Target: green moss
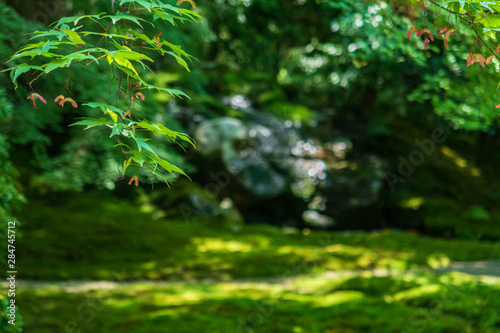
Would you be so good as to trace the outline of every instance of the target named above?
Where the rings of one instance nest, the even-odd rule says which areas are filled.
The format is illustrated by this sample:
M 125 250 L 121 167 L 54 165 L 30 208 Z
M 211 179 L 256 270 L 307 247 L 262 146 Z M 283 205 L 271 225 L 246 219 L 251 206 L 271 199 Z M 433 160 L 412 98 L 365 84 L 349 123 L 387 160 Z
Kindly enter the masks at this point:
M 64 330 L 65 325 L 71 322 L 82 331 L 97 332 L 128 332 L 132 333 L 151 332 L 298 332 L 318 333 L 331 332 L 400 332 L 404 328 L 405 332 L 497 332 L 500 324 L 500 318 L 495 311 L 500 305 L 496 295 L 500 288 L 500 284 L 485 284 L 461 275 L 451 274 L 443 277 L 402 275 L 379 278 L 368 277 L 334 278 L 321 276 L 295 280 L 295 284 L 243 283 L 194 284 L 189 283 L 155 284 L 126 284 L 110 290 L 93 290 L 81 292 L 68 292 L 61 289 L 23 289 L 18 298 L 25 314 L 26 330 L 42 333 Z M 322 289 L 303 293 L 302 288 L 313 285 L 326 285 L 334 283 L 338 285 L 330 290 Z
M 500 319 L 494 310 L 500 308 L 497 298 L 500 283 L 484 283 L 463 274 L 436 275 L 428 268 L 458 261 L 498 258 L 500 249 L 495 243 L 436 239 L 413 234 L 388 231 L 365 233 L 290 232 L 266 225 L 249 225 L 237 230 L 213 222 L 206 224 L 199 221 L 191 224 L 154 218 L 161 215 L 154 211 L 142 212 L 140 205 L 114 198 L 103 192 L 90 193 L 57 198 L 53 203 L 30 201 L 22 217 L 22 235 L 16 243 L 23 279 L 65 280 L 70 279 L 98 279 L 114 281 L 110 289 L 87 285 L 63 287 L 56 284 L 31 288 L 28 283 L 16 293 L 17 302 L 25 323 L 25 330 L 45 333 L 69 330 L 87 332 L 176 332 L 305 332 L 309 333 L 344 332 L 407 332 L 496 332 L 500 326 Z M 130 282 L 138 279 L 187 281 L 164 283 Z M 397 271 L 384 271 L 386 276 L 375 276 L 376 269 L 388 269 Z M 403 274 L 401 270 L 413 269 L 414 274 Z M 207 279 L 220 281 L 216 283 L 199 282 Z
M 404 270 L 421 266 L 432 267 L 446 265 L 451 261 L 479 260 L 500 257 L 500 245 L 470 241 L 451 241 L 389 231 L 350 234 L 342 233 L 312 232 L 308 234 L 289 234 L 278 228 L 258 225 L 244 226 L 237 230 L 214 223 L 205 224 L 200 222 L 187 223 L 153 218 L 156 212 L 142 213 L 140 206 L 108 196 L 105 191 L 62 198 L 56 203 L 30 201 L 21 218 L 23 225 L 22 236 L 17 243 L 24 279 L 62 280 L 67 279 L 112 279 L 119 275 L 126 279 L 134 278 L 179 280 L 186 279 L 223 279 L 282 276 L 321 272 L 378 268 Z

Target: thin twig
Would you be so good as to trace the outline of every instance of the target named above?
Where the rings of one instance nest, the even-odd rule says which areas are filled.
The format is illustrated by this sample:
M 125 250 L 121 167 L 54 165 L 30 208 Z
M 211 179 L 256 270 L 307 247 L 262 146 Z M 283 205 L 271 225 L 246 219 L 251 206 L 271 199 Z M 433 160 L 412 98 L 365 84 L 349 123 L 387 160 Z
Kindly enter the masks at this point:
M 123 71 L 120 74 L 119 82 L 118 84 L 118 88 L 117 92 L 116 99 L 115 107 L 118 107 L 119 96 L 121 88 L 121 84 L 123 75 L 124 74 Z
M 71 63 L 68 67 L 68 76 L 66 82 L 66 88 L 69 93 L 72 94 L 72 92 L 69 86 L 69 83 L 71 75 Z
M 100 40 L 99 40 L 95 46 L 97 49 L 98 45 L 102 42 L 103 39 L 107 37 L 106 34 L 107 35 L 110 27 L 111 27 L 112 23 L 110 22 L 106 28 L 104 34 L 106 35 L 103 35 Z M 105 47 L 107 44 L 108 43 L 105 43 Z
M 462 16 L 469 16 L 469 14 L 464 14 L 457 12 L 455 12 L 437 3 L 432 0 L 427 0 L 436 6 L 449 12 L 450 13 L 457 15 L 461 17 Z M 470 21 L 466 21 L 469 22 L 470 24 Z
M 486 47 L 492 54 L 494 56 L 498 59 L 500 60 L 500 58 L 491 48 L 482 38 L 477 31 L 475 25 L 471 25 L 471 27 L 475 33 L 477 37 Z

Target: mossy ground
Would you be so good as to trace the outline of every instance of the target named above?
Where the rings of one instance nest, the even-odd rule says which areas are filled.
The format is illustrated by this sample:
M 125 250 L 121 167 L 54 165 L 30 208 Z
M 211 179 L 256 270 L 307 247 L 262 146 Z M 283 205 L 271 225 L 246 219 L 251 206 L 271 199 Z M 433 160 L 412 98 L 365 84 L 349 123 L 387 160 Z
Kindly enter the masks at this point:
M 363 233 L 292 232 L 264 225 L 243 226 L 238 230 L 212 223 L 172 221 L 153 218 L 154 214 L 141 212 L 144 208 L 99 194 L 75 196 L 50 204 L 45 201 L 32 201 L 20 218 L 22 236 L 16 242 L 19 278 L 26 280 L 56 280 L 85 279 L 115 281 L 118 285 L 111 289 L 85 289 L 78 291 L 69 291 L 57 285 L 19 289 L 16 295 L 20 313 L 24 316 L 25 332 L 115 332 L 239 332 L 500 332 L 500 282 L 481 282 L 477 278 L 455 273 L 438 275 L 430 269 L 454 261 L 500 259 L 500 246 L 493 243 L 436 239 L 413 234 L 390 231 Z M 375 269 L 388 269 L 387 276 L 373 276 Z M 139 280 L 156 280 L 156 285 Z
M 269 277 L 286 275 L 362 269 L 398 269 L 405 270 L 446 264 L 450 261 L 465 261 L 500 258 L 500 244 L 472 241 L 453 241 L 385 230 L 372 233 L 291 232 L 278 228 L 262 225 L 250 225 L 235 229 L 218 225 L 216 221 L 210 223 L 173 221 L 153 218 L 154 214 L 141 212 L 145 207 L 98 194 L 77 196 L 50 204 L 33 200 L 21 217 L 21 236 L 17 243 L 18 257 L 23 268 L 23 278 L 39 280 L 92 279 L 114 279 L 117 271 L 126 270 L 126 279 L 198 280 L 213 279 L 223 280 L 259 277 Z
M 438 277 L 433 275 L 423 276 L 405 275 L 385 277 L 361 276 L 345 278 L 331 278 L 323 276 L 300 278 L 284 284 L 262 283 L 237 283 L 233 282 L 210 284 L 197 283 L 149 284 L 144 283 L 128 284 L 109 290 L 94 290 L 72 293 L 65 292 L 62 288 L 46 287 L 33 290 L 25 289 L 18 296 L 19 308 L 23 311 L 26 331 L 41 333 L 63 332 L 66 327 L 72 327 L 73 332 L 133 332 L 174 332 L 178 333 L 205 332 L 223 333 L 234 332 L 307 332 L 311 333 L 346 332 L 500 332 L 500 301 L 497 296 L 500 284 L 482 283 L 465 275 L 456 273 Z

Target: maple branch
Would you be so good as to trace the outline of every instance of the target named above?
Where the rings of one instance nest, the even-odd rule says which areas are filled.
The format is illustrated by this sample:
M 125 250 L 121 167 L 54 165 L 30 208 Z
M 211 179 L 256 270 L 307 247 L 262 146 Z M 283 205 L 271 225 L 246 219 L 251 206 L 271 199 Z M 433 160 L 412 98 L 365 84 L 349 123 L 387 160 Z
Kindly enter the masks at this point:
M 477 37 L 486 47 L 492 54 L 494 56 L 498 59 L 500 60 L 500 58 L 483 39 L 479 34 L 474 24 L 471 24 L 471 27 L 475 33 Z
M 444 10 L 450 13 L 457 15 L 461 18 L 463 19 L 470 24 L 471 22 L 463 18 L 463 16 L 469 17 L 468 16 L 468 14 L 464 14 L 457 12 L 455 12 L 439 4 L 432 0 L 427 0 L 431 3 L 438 7 L 439 7 Z
M 490 51 L 493 56 L 500 60 L 500 58 L 484 40 L 479 34 L 477 30 L 476 26 L 474 22 L 465 18 L 465 17 L 469 17 L 469 14 L 464 14 L 455 12 L 441 5 L 436 3 L 434 0 L 428 0 L 428 1 L 446 11 L 450 13 L 455 15 L 467 23 L 469 27 L 471 27 L 480 42 Z

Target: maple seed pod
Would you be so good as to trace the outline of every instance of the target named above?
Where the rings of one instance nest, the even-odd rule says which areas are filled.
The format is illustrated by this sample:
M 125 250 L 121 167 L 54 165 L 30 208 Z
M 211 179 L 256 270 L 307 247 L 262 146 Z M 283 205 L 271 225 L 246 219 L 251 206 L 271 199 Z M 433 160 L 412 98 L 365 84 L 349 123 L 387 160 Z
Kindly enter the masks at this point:
M 62 106 L 65 106 L 63 105 L 67 102 L 70 102 L 74 108 L 78 108 L 78 104 L 71 98 L 70 97 L 66 97 L 66 98 L 60 100 L 58 104 Z M 56 101 L 59 97 L 59 95 L 57 99 L 56 97 Z
M 32 93 L 26 98 L 28 99 L 32 99 L 34 106 L 35 108 L 36 106 L 35 98 L 37 98 L 45 104 L 47 104 L 46 100 L 40 95 L 37 93 Z
M 127 115 L 128 115 L 130 119 L 131 115 L 131 111 L 129 110 L 122 115 L 124 116 L 121 116 L 122 121 Z
M 454 29 L 451 29 L 447 32 L 444 34 L 444 38 L 447 38 L 454 32 L 458 30 L 456 28 L 452 28 Z
M 36 103 L 34 98 L 30 95 L 30 96 L 27 97 L 27 99 L 32 99 L 34 107 L 36 107 Z
M 35 97 L 39 99 L 45 104 L 47 104 L 46 100 L 40 95 L 39 94 L 35 94 Z
M 475 59 L 472 53 L 469 53 L 468 58 L 466 63 L 467 67 L 468 67 L 475 63 Z
M 441 34 L 446 31 L 448 29 L 446 26 L 444 29 L 443 27 L 440 31 L 439 29 L 438 35 L 439 37 L 443 37 L 445 36 Z
M 131 185 L 133 181 L 134 182 L 136 187 L 139 185 L 139 182 L 137 177 L 135 176 L 133 176 L 128 183 L 128 185 Z
M 145 99 L 144 95 L 140 92 L 138 92 L 135 94 L 136 98 L 139 98 L 144 101 Z
M 409 30 L 408 33 L 408 39 L 410 39 L 413 32 L 415 32 L 415 33 L 417 36 L 418 38 L 419 31 L 415 28 L 413 28 Z
M 70 103 L 71 103 L 74 108 L 78 108 L 78 104 L 72 99 L 70 98 L 68 99 Z
M 479 54 L 477 54 L 476 57 L 476 61 L 479 62 L 482 67 L 485 67 L 485 61 L 486 61 L 483 55 Z
M 176 4 L 179 5 L 183 3 L 184 2 L 189 2 L 193 8 L 196 8 L 196 5 L 194 1 L 192 0 L 178 0 Z

